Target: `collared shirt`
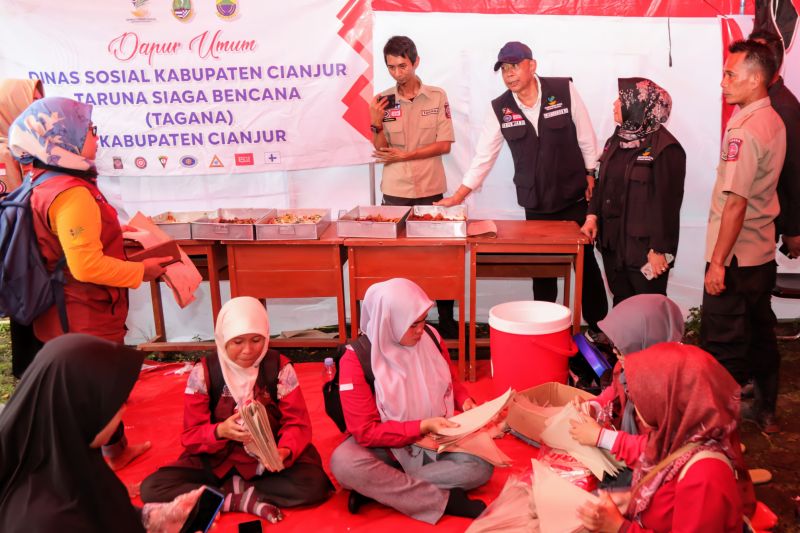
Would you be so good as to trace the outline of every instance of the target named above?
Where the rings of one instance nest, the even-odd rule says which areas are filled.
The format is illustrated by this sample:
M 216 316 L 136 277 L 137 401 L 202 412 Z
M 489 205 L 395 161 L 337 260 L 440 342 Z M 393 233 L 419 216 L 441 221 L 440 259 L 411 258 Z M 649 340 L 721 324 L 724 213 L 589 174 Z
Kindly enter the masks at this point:
M 707 233 L 705 261 L 710 262 L 719 233 L 722 214 L 729 192 L 748 199 L 743 226 L 732 249 L 725 261 L 727 267 L 735 254 L 739 266 L 758 266 L 773 260 L 775 256 L 775 237 L 774 220 L 780 211 L 776 189 L 786 150 L 786 137 L 783 122 L 771 106 L 769 98 L 765 97 L 742 108 L 729 120 L 722 145 L 715 185 L 712 194 Z
M 496 161 L 504 141 L 500 125 L 493 111 L 490 107 L 485 119 L 477 145 L 475 154 L 470 165 L 463 178 L 462 184 L 473 190 L 480 187 Z M 585 105 L 572 82 L 570 82 L 571 116 L 577 132 L 577 140 L 583 156 L 585 168 L 594 169 L 597 163 L 597 150 L 595 133 Z M 537 85 L 537 99 L 533 106 L 529 107 L 524 105 L 515 93 L 513 95 L 515 101 L 536 132 L 541 106 L 541 86 L 538 75 L 534 77 Z
M 395 108 L 386 111 L 383 121 L 384 133 L 390 147 L 410 151 L 441 141 L 454 142 L 454 134 L 447 95 L 442 88 L 421 84 L 419 91 L 413 101 L 400 96 L 396 86 L 383 92 L 382 96 L 395 94 L 397 104 Z M 447 186 L 442 157 L 438 156 L 384 165 L 380 190 L 385 194 L 405 198 L 419 198 L 437 195 L 445 192 Z

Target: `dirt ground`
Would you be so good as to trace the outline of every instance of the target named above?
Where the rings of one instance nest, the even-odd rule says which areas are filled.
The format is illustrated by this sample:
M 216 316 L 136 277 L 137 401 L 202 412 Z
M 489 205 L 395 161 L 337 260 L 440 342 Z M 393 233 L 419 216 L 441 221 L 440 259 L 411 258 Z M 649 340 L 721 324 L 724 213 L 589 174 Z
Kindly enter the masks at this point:
M 800 497 L 800 340 L 779 342 L 782 356 L 781 383 L 778 410 L 782 432 L 771 436 L 760 432 L 753 423 L 744 422 L 742 426 L 742 439 L 747 448 L 745 456 L 750 468 L 765 468 L 771 471 L 774 477 L 770 483 L 756 487 L 757 497 L 779 516 L 778 525 L 773 532 L 800 532 L 800 502 L 794 499 Z M 7 324 L 0 320 L 0 403 L 7 401 L 16 383 L 11 375 L 10 362 L 10 351 Z M 283 350 L 293 361 L 321 361 L 324 357 L 333 355 L 332 350 L 297 350 Z M 795 334 L 800 328 L 799 324 L 780 324 L 778 334 Z M 191 359 L 201 354 L 183 354 L 181 358 Z M 173 359 L 176 354 L 163 354 Z M 479 351 L 479 357 L 489 355 Z
M 756 487 L 757 498 L 771 508 L 779 517 L 778 526 L 772 531 L 781 532 L 800 532 L 800 501 L 796 500 L 800 495 L 800 340 L 793 341 L 781 341 L 779 346 L 782 357 L 780 392 L 778 403 L 778 414 L 782 431 L 774 435 L 767 435 L 759 431 L 755 424 L 744 422 L 741 428 L 742 439 L 747 448 L 745 455 L 749 468 L 765 468 L 771 471 L 774 477 L 770 483 Z M 779 334 L 788 335 L 796 333 L 800 328 L 797 324 L 780 324 Z

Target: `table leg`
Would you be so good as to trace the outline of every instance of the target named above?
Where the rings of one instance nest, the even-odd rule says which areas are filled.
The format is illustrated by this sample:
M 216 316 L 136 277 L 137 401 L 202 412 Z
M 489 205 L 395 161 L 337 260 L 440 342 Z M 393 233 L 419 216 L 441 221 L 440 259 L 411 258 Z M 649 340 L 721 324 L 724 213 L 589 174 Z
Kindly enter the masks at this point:
M 336 267 L 339 282 L 337 283 L 336 292 L 336 300 L 338 323 L 338 341 L 341 343 L 347 343 L 346 319 L 344 292 L 342 270 L 342 259 L 341 252 L 339 247 L 332 247 L 332 259 Z
M 352 247 L 348 249 L 348 257 L 349 285 L 350 289 L 349 293 L 351 320 L 351 338 L 355 340 L 358 336 L 358 311 L 357 300 L 355 292 L 355 271 L 354 267 L 355 263 L 355 251 Z
M 584 246 L 579 244 L 577 247 L 575 270 L 575 288 L 573 304 L 574 313 L 573 320 L 573 333 L 576 334 L 580 332 L 581 316 L 582 289 L 583 279 L 584 251 Z
M 150 281 L 151 299 L 154 319 L 155 331 L 155 336 L 148 342 L 162 342 L 166 341 L 165 322 L 162 302 L 160 290 L 160 283 L 158 280 Z
M 209 289 L 210 293 L 212 312 L 212 320 L 215 327 L 217 317 L 221 308 L 221 298 L 219 280 L 219 271 L 221 267 L 221 257 L 217 257 L 219 253 L 221 256 L 220 245 L 214 243 L 207 254 L 208 274 Z
M 477 263 L 477 245 L 473 244 L 469 246 L 470 250 L 469 296 L 470 296 L 469 311 L 469 337 L 471 340 L 469 347 L 469 380 L 474 382 L 476 379 L 476 285 Z M 463 369 L 459 368 L 460 375 L 463 375 Z

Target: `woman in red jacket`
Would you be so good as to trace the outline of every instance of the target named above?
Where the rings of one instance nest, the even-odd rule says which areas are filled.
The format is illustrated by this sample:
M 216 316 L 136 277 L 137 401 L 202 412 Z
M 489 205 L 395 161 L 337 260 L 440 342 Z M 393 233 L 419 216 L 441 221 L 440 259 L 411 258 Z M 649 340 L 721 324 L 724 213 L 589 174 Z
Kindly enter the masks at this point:
M 631 498 L 623 517 L 607 493 L 603 493 L 599 504 L 587 504 L 578 511 L 587 530 L 603 532 L 742 532 L 744 514 L 751 515 L 756 501 L 741 452 L 737 419 L 739 414 L 739 386 L 722 366 L 710 355 L 697 347 L 673 343 L 661 343 L 643 351 L 626 356 L 625 365 L 629 394 L 642 425 L 649 430 L 646 440 L 621 432 L 614 435 L 611 452 L 634 468 Z
M 163 503 L 203 485 L 218 487 L 226 495 L 222 510 L 250 513 L 274 522 L 283 518 L 277 506 L 287 507 L 320 503 L 328 498 L 333 487 L 323 469 L 319 454 L 311 442 L 311 420 L 291 361 L 274 350 L 268 350 L 269 320 L 263 304 L 251 297 L 237 297 L 226 303 L 218 315 L 215 333 L 217 353 L 203 359 L 190 374 L 185 391 L 184 430 L 180 440 L 185 450 L 176 463 L 161 468 L 143 481 L 141 488 L 142 501 Z M 284 468 L 277 472 L 268 471 L 247 447 L 253 439 L 242 423 L 238 410 L 250 401 L 260 401 L 265 407 Z
M 434 524 L 445 514 L 475 518 L 486 508 L 483 502 L 467 498 L 465 491 L 482 485 L 492 476 L 493 468 L 489 463 L 473 455 L 461 453 L 435 453 L 413 445 L 426 434 L 453 425 L 448 419 L 456 408 L 466 410 L 476 405 L 458 381 L 441 337 L 424 321 L 433 303 L 418 285 L 406 279 L 397 278 L 373 285 L 367 290 L 362 306 L 361 329 L 370 342 L 370 358 L 375 384 L 367 384 L 359 358 L 350 346 L 340 361 L 340 399 L 349 436 L 332 454 L 330 468 L 340 484 L 351 491 L 348 507 L 354 513 L 364 501 L 375 500 L 413 518 Z

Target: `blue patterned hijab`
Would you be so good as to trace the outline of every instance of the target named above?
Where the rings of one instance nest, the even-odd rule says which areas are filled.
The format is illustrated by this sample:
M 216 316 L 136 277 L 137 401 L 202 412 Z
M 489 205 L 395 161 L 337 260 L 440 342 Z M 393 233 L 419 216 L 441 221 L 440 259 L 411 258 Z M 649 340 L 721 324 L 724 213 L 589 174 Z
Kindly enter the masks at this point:
M 28 164 L 36 160 L 46 165 L 82 171 L 94 169 L 94 161 L 83 157 L 81 153 L 91 122 L 92 106 L 71 99 L 60 97 L 47 97 L 34 102 L 18 116 L 9 129 L 9 148 L 13 156 L 23 164 Z

